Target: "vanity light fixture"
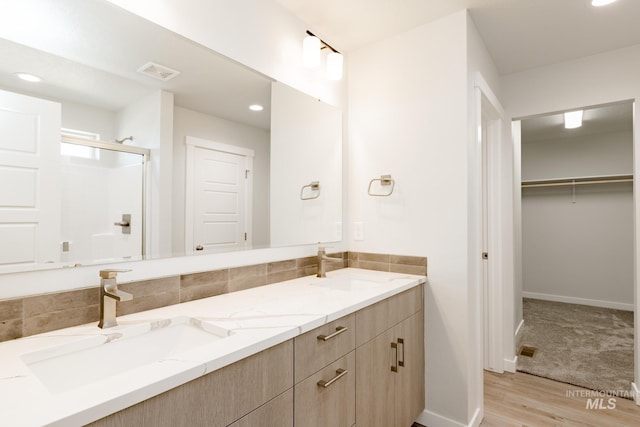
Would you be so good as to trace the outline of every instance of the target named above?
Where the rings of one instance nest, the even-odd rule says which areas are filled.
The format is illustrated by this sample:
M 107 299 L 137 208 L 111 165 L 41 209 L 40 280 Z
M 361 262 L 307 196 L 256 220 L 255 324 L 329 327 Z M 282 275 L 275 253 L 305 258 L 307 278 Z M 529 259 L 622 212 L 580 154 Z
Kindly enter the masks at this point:
M 253 104 L 249 106 L 249 109 L 253 111 L 261 111 L 265 108 L 261 105 L 255 104 Z
M 312 68 L 316 67 L 320 65 L 320 58 L 321 46 L 322 42 L 319 38 L 307 31 L 308 35 L 303 39 L 303 65 L 308 68 Z
M 36 83 L 41 81 L 42 79 L 39 77 L 35 75 L 27 73 L 21 72 L 17 72 L 13 74 L 22 80 L 29 82 Z
M 565 129 L 572 129 L 577 128 L 582 126 L 583 109 L 578 111 L 566 112 L 564 114 Z
M 616 1 L 617 0 L 592 0 L 592 6 L 599 7 L 607 5 L 612 3 Z
M 303 39 L 303 64 L 305 67 L 312 68 L 320 65 L 320 56 L 321 50 L 327 48 L 332 51 L 327 55 L 326 70 L 326 77 L 330 80 L 339 80 L 342 78 L 343 68 L 343 55 L 334 48 L 316 36 L 308 30 L 306 32 L 307 36 Z
M 327 55 L 326 70 L 326 78 L 330 80 L 341 80 L 343 71 L 343 55 L 337 52 L 332 52 Z

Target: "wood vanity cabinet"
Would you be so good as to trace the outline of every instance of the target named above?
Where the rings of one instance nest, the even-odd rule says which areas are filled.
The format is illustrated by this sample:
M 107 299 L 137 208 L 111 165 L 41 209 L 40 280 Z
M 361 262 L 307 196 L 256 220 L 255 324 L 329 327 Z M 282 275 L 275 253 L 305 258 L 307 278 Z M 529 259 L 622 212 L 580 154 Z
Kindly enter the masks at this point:
M 294 392 L 295 407 L 294 426 L 299 427 L 352 427 L 355 421 L 355 314 L 351 314 L 294 338 L 295 353 L 294 374 L 295 381 Z
M 284 393 L 268 402 L 232 424 L 228 427 L 293 427 L 293 389 L 289 389 Z
M 278 417 L 293 419 L 293 407 L 292 394 L 284 393 L 293 387 L 293 341 L 289 340 L 173 389 L 97 421 L 90 426 L 111 427 L 127 426 L 158 427 L 196 426 L 225 427 L 237 421 L 241 427 L 261 426 L 266 427 L 279 427 L 288 425 L 278 423 Z M 275 421 L 271 424 L 260 422 L 252 424 L 253 420 L 261 414 L 249 414 L 257 408 L 267 414 L 283 411 L 274 416 Z M 249 417 L 242 419 L 247 413 Z M 272 405 L 263 408 L 265 404 Z M 281 398 L 276 402 L 274 398 Z
M 356 333 L 358 342 L 365 341 L 356 350 L 356 393 L 357 397 L 356 414 L 357 425 L 361 427 L 410 427 L 424 407 L 424 332 L 421 285 L 356 313 Z
M 301 335 L 293 339 L 251 356 L 95 422 L 91 426 L 108 427 L 148 426 L 152 427 L 201 426 L 228 427 L 385 427 L 409 427 L 424 407 L 424 335 L 422 297 L 423 287 L 420 285 Z

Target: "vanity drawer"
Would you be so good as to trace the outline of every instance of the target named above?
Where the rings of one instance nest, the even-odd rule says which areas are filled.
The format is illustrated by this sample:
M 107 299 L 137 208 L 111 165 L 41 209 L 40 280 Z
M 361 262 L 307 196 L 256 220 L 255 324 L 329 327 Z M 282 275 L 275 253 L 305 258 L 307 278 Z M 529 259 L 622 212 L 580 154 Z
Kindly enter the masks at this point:
M 423 308 L 423 285 L 419 285 L 410 289 L 388 299 L 389 309 L 389 320 L 388 327 L 392 327 L 415 314 Z
M 355 351 L 353 351 L 298 384 L 294 385 L 294 399 L 295 403 L 294 422 L 295 427 L 351 427 L 355 422 Z
M 294 365 L 294 378 L 296 384 L 329 364 L 355 349 L 355 314 L 351 314 L 310 331 L 294 339 L 295 362 Z

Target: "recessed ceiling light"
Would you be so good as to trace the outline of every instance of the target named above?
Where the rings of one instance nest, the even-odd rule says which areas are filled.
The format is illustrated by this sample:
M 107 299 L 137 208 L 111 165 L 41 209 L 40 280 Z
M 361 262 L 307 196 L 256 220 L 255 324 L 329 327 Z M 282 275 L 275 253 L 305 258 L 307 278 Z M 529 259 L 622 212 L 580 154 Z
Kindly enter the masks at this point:
M 604 6 L 612 3 L 616 1 L 617 0 L 592 0 L 592 5 L 596 7 Z
M 256 104 L 254 104 L 249 106 L 249 109 L 253 111 L 261 111 L 265 108 L 263 106 Z
M 577 128 L 582 126 L 583 110 L 577 110 L 579 111 L 566 112 L 564 113 L 565 129 L 572 129 Z
M 32 82 L 37 83 L 35 82 L 40 82 L 42 79 L 40 77 L 30 74 L 21 72 L 18 72 L 14 73 L 17 77 L 25 81 Z

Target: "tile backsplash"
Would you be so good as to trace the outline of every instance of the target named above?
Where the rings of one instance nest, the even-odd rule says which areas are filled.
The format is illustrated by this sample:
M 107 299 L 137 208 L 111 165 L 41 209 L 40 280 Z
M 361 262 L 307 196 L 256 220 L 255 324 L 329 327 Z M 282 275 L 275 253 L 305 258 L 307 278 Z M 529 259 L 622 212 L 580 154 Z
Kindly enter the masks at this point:
M 124 315 L 264 285 L 316 274 L 317 270 L 317 256 L 302 258 L 170 277 L 120 284 L 119 288 L 134 295 L 133 300 L 118 303 L 118 315 Z M 99 321 L 99 290 L 96 282 L 96 287 L 0 301 L 0 342 L 49 331 Z M 388 255 L 352 252 L 343 252 L 329 256 L 343 258 L 344 262 L 333 262 L 325 264 L 328 271 L 349 267 L 422 275 L 427 275 L 427 259 L 423 257 Z

